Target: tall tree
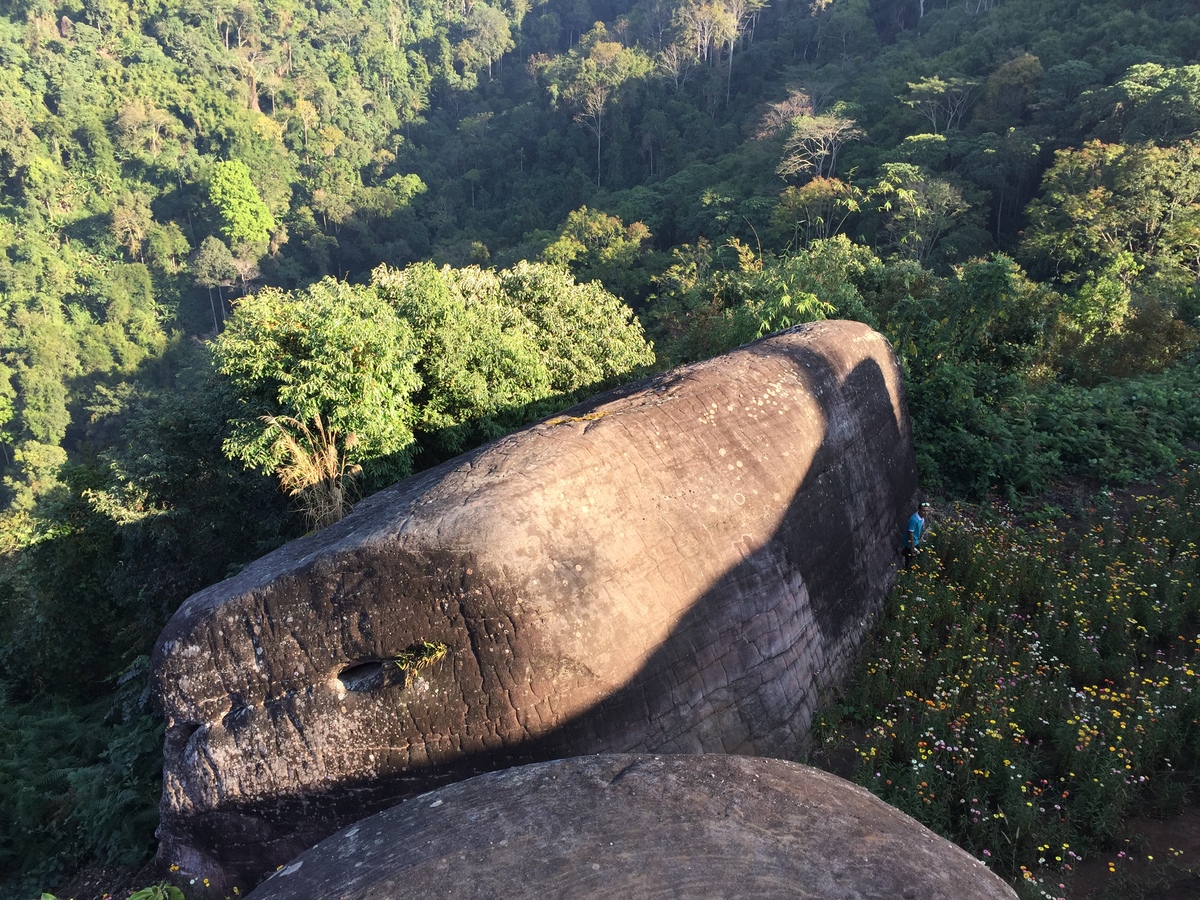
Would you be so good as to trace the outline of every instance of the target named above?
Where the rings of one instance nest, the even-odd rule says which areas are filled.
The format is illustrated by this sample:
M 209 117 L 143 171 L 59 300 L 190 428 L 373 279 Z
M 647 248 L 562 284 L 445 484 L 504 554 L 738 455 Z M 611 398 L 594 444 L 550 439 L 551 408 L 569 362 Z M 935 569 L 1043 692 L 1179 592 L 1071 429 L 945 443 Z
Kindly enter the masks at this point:
M 807 246 L 817 240 L 826 240 L 841 232 L 848 218 L 859 210 L 862 197 L 860 190 L 837 179 L 817 177 L 798 187 L 790 186 L 780 195 L 779 203 L 773 214 L 773 222 L 802 246 Z
M 1088 270 L 1102 267 L 1124 253 L 1132 254 L 1138 268 L 1191 264 L 1188 252 L 1177 259 L 1171 255 L 1182 235 L 1191 233 L 1200 210 L 1200 144 L 1189 141 L 1166 149 L 1147 144 L 1130 146 L 1090 141 L 1082 148 L 1057 151 L 1054 164 L 1043 178 L 1042 196 L 1029 205 L 1030 226 L 1025 248 L 1049 261 L 1059 278 L 1071 282 Z
M 214 167 L 209 182 L 208 192 L 209 200 L 216 208 L 221 217 L 221 230 L 233 246 L 245 244 L 265 250 L 268 241 L 277 224 L 267 205 L 261 198 L 252 180 L 249 168 L 239 160 L 230 160 L 217 163 Z
M 838 153 L 843 145 L 862 136 L 863 132 L 857 126 L 855 120 L 841 115 L 828 114 L 818 116 L 800 115 L 792 120 L 781 160 L 776 171 L 782 177 L 804 174 L 817 178 L 831 178 L 835 176 Z
M 110 229 L 113 235 L 123 247 L 132 259 L 142 261 L 143 247 L 152 223 L 152 217 L 148 198 L 142 192 L 132 192 L 119 197 L 114 204 L 111 213 Z
M 602 141 L 607 132 L 606 117 L 617 94 L 630 83 L 645 77 L 651 69 L 651 61 L 642 51 L 623 47 L 620 43 L 610 40 L 603 24 L 597 23 L 575 49 L 542 67 L 548 76 L 552 93 L 563 98 L 575 111 L 575 120 L 589 129 L 596 136 L 596 183 L 600 186 L 602 171 Z
M 959 188 L 944 179 L 933 176 L 916 166 L 905 163 L 885 163 L 882 168 L 882 177 L 866 194 L 874 202 L 876 211 L 881 216 L 884 243 L 902 256 L 917 260 L 927 260 L 939 242 L 970 207 Z
M 510 24 L 503 11 L 479 2 L 471 7 L 464 22 L 466 37 L 460 45 L 459 55 L 467 65 L 477 65 L 480 60 L 487 66 L 488 78 L 492 78 L 492 69 L 493 63 L 514 47 Z
M 724 5 L 727 12 L 727 22 L 733 26 L 724 36 L 727 46 L 728 57 L 727 66 L 726 103 L 729 103 L 730 96 L 734 51 L 737 44 L 746 30 L 760 13 L 768 4 L 768 0 L 724 0 Z
M 222 289 L 232 285 L 237 275 L 237 270 L 233 255 L 225 244 L 218 238 L 209 235 L 202 242 L 192 262 L 192 273 L 196 284 L 207 290 L 212 309 L 214 334 L 218 332 L 226 317 L 226 302 Z M 215 287 L 219 306 L 213 303 L 213 291 Z
M 913 108 L 930 123 L 931 133 L 942 134 L 956 127 L 963 119 L 975 97 L 978 82 L 967 78 L 954 76 L 946 78 L 933 76 L 907 83 L 908 94 L 901 98 L 904 104 Z
M 643 298 L 648 286 L 649 275 L 646 269 L 646 245 L 652 237 L 648 228 L 643 222 L 635 222 L 626 227 L 620 218 L 583 207 L 569 214 L 557 237 L 541 254 L 547 263 L 569 269 L 579 281 L 599 280 L 610 291 L 629 302 Z

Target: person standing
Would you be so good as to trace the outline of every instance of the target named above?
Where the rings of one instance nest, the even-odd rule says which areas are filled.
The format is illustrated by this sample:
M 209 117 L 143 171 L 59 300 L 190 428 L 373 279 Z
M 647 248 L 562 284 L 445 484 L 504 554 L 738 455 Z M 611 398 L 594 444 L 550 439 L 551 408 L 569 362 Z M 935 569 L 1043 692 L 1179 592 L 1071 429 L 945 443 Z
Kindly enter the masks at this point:
M 921 540 L 924 535 L 926 520 L 930 507 L 929 502 L 921 502 L 910 518 L 908 524 L 904 547 L 905 568 L 909 568 L 919 550 Z

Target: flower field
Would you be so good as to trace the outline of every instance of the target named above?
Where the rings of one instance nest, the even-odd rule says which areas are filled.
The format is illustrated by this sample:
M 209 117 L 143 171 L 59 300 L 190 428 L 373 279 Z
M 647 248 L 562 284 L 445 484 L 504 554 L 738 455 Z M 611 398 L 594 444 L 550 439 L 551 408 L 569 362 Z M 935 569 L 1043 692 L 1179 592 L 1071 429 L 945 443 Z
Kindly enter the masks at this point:
M 955 507 L 937 521 L 931 545 L 912 569 L 903 573 L 866 645 L 857 675 L 844 693 L 828 704 L 813 734 L 818 756 L 837 745 L 853 747 L 856 781 L 986 862 L 1027 897 L 1062 897 L 1080 859 L 1104 853 L 1119 836 L 1124 817 L 1136 813 L 1167 814 L 1177 809 L 1196 782 L 1200 749 L 1200 475 L 1193 469 L 1149 496 L 1135 497 L 1119 506 L 1105 495 L 1066 526 L 1019 527 L 1003 510 Z

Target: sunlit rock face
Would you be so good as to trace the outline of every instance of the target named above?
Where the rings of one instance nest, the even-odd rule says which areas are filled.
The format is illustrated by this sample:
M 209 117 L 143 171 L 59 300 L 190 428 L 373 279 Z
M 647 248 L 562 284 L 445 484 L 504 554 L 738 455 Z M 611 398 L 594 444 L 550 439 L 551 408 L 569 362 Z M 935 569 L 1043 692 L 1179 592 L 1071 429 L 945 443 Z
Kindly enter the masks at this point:
M 346 520 L 261 558 L 239 575 L 188 598 L 161 635 L 153 660 L 158 695 L 167 718 L 160 860 L 219 887 L 248 886 L 337 828 L 421 792 L 488 770 L 593 752 L 719 753 L 786 756 L 804 747 L 819 688 L 840 678 L 858 645 L 867 616 L 880 605 L 896 568 L 900 538 L 916 489 L 915 466 L 900 376 L 887 341 L 857 322 L 826 322 L 799 328 L 605 395 L 394 486 L 363 501 Z M 420 656 L 425 645 L 446 649 L 440 661 L 401 669 L 393 659 Z
M 487 898 L 566 898 L 733 897 L 802 900 L 1016 900 L 1015 892 L 970 855 L 858 786 L 819 770 L 779 760 L 724 756 L 599 755 L 535 764 L 483 775 L 425 794 L 353 825 L 291 861 L 253 892 L 249 900 L 417 900 L 432 897 Z

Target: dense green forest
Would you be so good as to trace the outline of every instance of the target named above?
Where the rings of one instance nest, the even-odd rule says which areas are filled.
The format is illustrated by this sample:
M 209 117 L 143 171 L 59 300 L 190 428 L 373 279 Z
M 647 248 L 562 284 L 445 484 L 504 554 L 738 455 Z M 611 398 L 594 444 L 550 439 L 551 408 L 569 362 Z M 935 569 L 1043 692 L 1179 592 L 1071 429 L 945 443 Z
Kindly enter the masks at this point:
M 339 516 L 359 496 L 617 382 L 722 351 L 791 323 L 832 316 L 862 319 L 885 332 L 902 357 L 924 486 L 951 496 L 1020 498 L 1072 477 L 1118 485 L 1168 472 L 1200 445 L 1200 89 L 1200 11 L 1170 0 L 377 0 L 0 0 L 0 879 L 6 896 L 53 888 L 87 864 L 139 865 L 152 853 L 161 729 L 145 701 L 147 654 L 157 632 L 181 600 L 283 542 Z

